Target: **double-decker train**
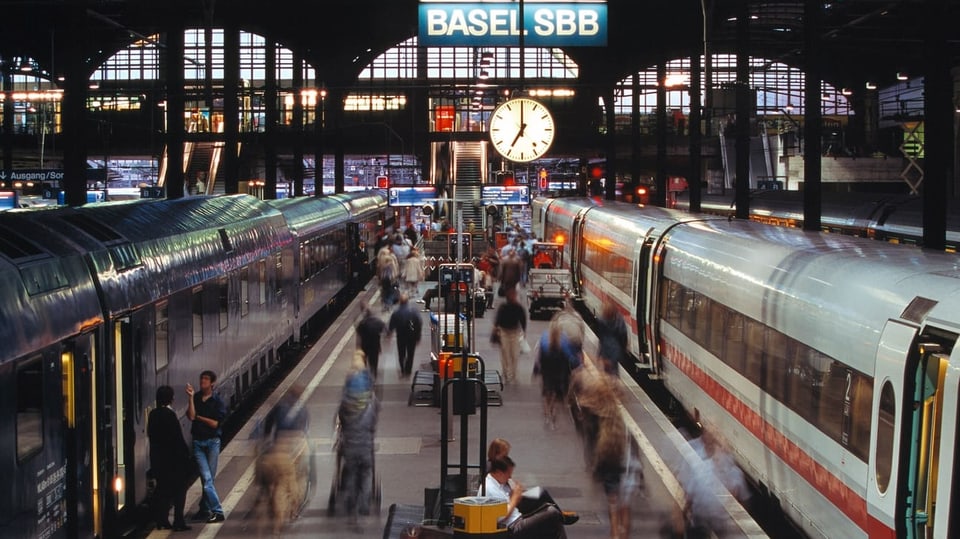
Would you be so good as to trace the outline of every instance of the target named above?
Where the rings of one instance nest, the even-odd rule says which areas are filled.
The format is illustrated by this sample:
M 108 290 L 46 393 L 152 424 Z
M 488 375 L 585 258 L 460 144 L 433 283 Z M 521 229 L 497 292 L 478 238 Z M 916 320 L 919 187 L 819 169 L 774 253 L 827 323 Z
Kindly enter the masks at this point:
M 245 195 L 91 204 L 86 206 L 15 210 L 0 213 L 0 343 L 0 463 L 0 537 L 118 537 L 136 523 L 137 511 L 147 491 L 148 443 L 145 424 L 159 384 L 182 388 L 207 368 L 219 374 L 217 389 L 231 410 L 240 407 L 327 314 L 349 299 L 368 270 L 376 235 L 392 221 L 385 195 L 379 191 L 265 202 Z M 187 397 L 179 390 L 174 405 L 183 418 Z
M 659 379 L 687 412 L 718 436 L 761 490 L 779 502 L 785 514 L 809 536 L 828 538 L 947 538 L 960 536 L 960 500 L 951 496 L 960 479 L 960 462 L 957 458 L 960 393 L 960 256 L 837 234 L 813 232 L 666 209 L 579 198 L 534 201 L 533 224 L 538 237 L 566 237 L 565 252 L 579 296 L 594 314 L 606 300 L 614 302 L 629 322 L 630 371 Z
M 919 244 L 923 238 L 923 228 L 922 197 L 911 195 L 852 193 L 822 193 L 821 228 L 826 231 L 887 241 L 892 243 Z M 750 193 L 749 216 L 751 220 L 781 226 L 802 227 L 804 220 L 802 192 L 781 190 L 761 190 Z M 960 250 L 960 208 L 952 199 L 948 201 L 946 225 L 946 250 L 953 252 Z M 732 195 L 708 195 L 702 195 L 701 212 L 727 216 L 736 214 Z M 677 201 L 676 208 L 689 209 L 689 193 L 684 193 Z

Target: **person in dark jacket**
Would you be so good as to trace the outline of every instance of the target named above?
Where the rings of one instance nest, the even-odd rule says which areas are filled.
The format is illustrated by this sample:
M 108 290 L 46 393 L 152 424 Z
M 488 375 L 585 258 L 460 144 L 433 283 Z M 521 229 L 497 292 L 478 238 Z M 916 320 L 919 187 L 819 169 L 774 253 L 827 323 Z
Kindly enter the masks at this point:
M 361 306 L 362 317 L 356 329 L 358 345 L 365 355 L 368 367 L 373 378 L 377 378 L 379 357 L 381 350 L 381 340 L 386 331 L 386 325 L 379 317 L 372 313 L 367 305 Z
M 498 333 L 501 351 L 500 357 L 506 383 L 512 383 L 516 377 L 517 364 L 521 349 L 521 341 L 525 339 L 527 317 L 525 309 L 519 302 L 517 297 L 518 293 L 516 287 L 506 289 L 506 300 L 497 309 L 494 321 L 494 331 Z
M 422 330 L 422 322 L 420 314 L 409 302 L 409 296 L 405 293 L 401 293 L 399 300 L 399 307 L 390 317 L 388 328 L 390 334 L 396 333 L 399 366 L 401 371 L 401 375 L 406 376 L 411 374 L 416 347 L 421 338 Z
M 198 467 L 203 488 L 199 510 L 195 518 L 210 523 L 224 522 L 225 517 L 218 493 L 214 484 L 221 444 L 222 423 L 226 416 L 227 409 L 225 403 L 213 390 L 217 378 L 214 372 L 205 369 L 200 376 L 200 391 L 196 392 L 191 384 L 187 384 L 186 391 L 190 399 L 186 416 L 192 421 L 191 434 L 193 438 L 193 454 Z
M 184 520 L 184 509 L 188 478 L 190 473 L 191 465 L 190 451 L 185 441 L 177 414 L 171 407 L 174 396 L 174 390 L 171 386 L 163 385 L 156 390 L 156 408 L 151 411 L 148 417 L 147 430 L 150 449 L 150 471 L 156 482 L 156 488 L 154 502 L 152 509 L 157 529 L 173 529 L 173 531 L 182 531 L 191 529 Z M 169 509 L 172 504 L 174 508 L 174 521 L 172 526 L 168 519 Z
M 359 349 L 354 356 L 350 371 L 346 379 L 338 412 L 338 417 L 340 428 L 338 454 L 342 459 L 343 472 L 342 491 L 345 497 L 344 505 L 351 519 L 356 518 L 356 514 L 369 515 L 372 495 L 374 455 L 374 442 L 379 411 L 379 404 L 373 392 L 373 384 L 369 372 L 365 367 L 366 360 Z
M 623 318 L 617 310 L 616 305 L 608 298 L 603 304 L 597 326 L 598 350 L 598 355 L 602 362 L 603 371 L 611 375 L 616 376 L 618 372 L 618 366 L 625 359 L 628 339 L 627 328 Z

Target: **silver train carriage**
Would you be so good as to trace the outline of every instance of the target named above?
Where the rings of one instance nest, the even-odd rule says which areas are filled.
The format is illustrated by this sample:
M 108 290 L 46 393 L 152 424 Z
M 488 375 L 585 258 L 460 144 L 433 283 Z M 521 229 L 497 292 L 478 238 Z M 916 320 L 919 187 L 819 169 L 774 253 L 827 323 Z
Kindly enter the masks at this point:
M 872 238 L 893 243 L 918 244 L 923 240 L 923 226 L 922 197 L 905 195 L 827 192 L 822 194 L 821 228 L 825 231 Z M 750 219 L 774 225 L 802 228 L 804 219 L 802 191 L 769 190 L 752 192 L 750 199 Z M 946 249 L 951 252 L 960 251 L 960 205 L 951 199 L 948 203 L 946 221 Z M 706 194 L 702 196 L 701 212 L 719 215 L 732 216 L 736 212 L 732 195 L 716 195 Z M 677 202 L 677 208 L 689 209 L 689 196 L 685 192 Z
M 0 265 L 5 286 L 0 291 L 0 329 L 7 338 L 0 366 L 2 381 L 9 389 L 0 400 L 12 412 L 4 415 L 5 442 L 0 442 L 0 466 L 13 481 L 0 492 L 0 537 L 113 537 L 136 525 L 138 504 L 145 498 L 148 449 L 145 424 L 157 386 L 167 384 L 178 389 L 174 404 L 187 432 L 185 382 L 196 383 L 200 372 L 208 368 L 219 374 L 217 389 L 232 410 L 238 407 L 280 362 L 286 351 L 301 337 L 300 313 L 318 314 L 338 293 L 332 286 L 322 294 L 304 294 L 294 261 L 301 260 L 300 237 L 294 235 L 283 210 L 250 196 L 232 196 L 93 204 L 82 207 L 8 211 L 0 215 Z M 356 219 L 342 211 L 325 226 L 316 225 L 309 238 L 319 244 L 359 242 L 356 230 L 384 221 L 385 196 L 378 192 L 356 195 L 354 203 L 375 209 Z M 349 248 L 339 248 L 322 263 L 342 274 L 350 271 Z M 350 201 L 313 199 L 297 208 L 341 206 Z M 332 280 L 344 287 L 347 280 L 341 276 Z
M 955 537 L 960 531 L 960 509 L 951 492 L 956 480 L 957 419 L 960 402 L 960 351 L 954 346 L 960 333 L 960 256 L 834 234 L 814 233 L 726 219 L 683 220 L 663 211 L 624 204 L 567 201 L 561 220 L 578 205 L 583 214 L 581 245 L 604 244 L 627 246 L 617 235 L 632 225 L 638 238 L 628 256 L 641 269 L 645 262 L 651 270 L 634 272 L 637 289 L 646 289 L 647 304 L 643 295 L 608 294 L 635 324 L 649 323 L 654 346 L 644 351 L 641 339 L 630 342 L 635 360 L 649 353 L 649 372 L 659 378 L 689 413 L 720 437 L 749 476 L 781 503 L 786 514 L 812 538 Z M 616 290 L 626 272 L 593 272 L 582 293 L 586 302 L 600 302 L 603 289 Z M 585 265 L 586 248 L 573 252 L 572 266 Z M 543 219 L 550 223 L 550 204 Z

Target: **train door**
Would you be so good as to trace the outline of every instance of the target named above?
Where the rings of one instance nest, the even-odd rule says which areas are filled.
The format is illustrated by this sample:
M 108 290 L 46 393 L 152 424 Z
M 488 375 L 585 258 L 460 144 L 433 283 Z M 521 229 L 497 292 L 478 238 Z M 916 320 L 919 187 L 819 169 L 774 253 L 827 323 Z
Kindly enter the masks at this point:
M 916 338 L 917 327 L 890 320 L 886 326 L 878 349 L 873 401 L 873 427 L 869 466 L 868 509 L 873 520 L 882 524 L 888 535 L 913 539 L 932 537 L 937 497 L 941 436 L 943 430 L 945 382 L 949 364 L 949 354 L 957 337 L 943 332 L 922 334 Z
M 958 445 L 958 435 L 960 435 L 960 386 L 960 347 L 954 346 L 942 388 L 943 402 L 943 418 L 942 429 L 940 438 L 939 469 L 937 484 L 937 501 L 939 509 L 933 516 L 933 528 L 939 537 L 956 537 L 960 532 L 960 465 L 957 461 L 956 455 L 960 449 Z
M 574 292 L 577 297 L 584 297 L 582 283 L 582 273 L 581 268 L 583 257 L 582 251 L 583 247 L 583 232 L 585 224 L 585 216 L 589 209 L 582 211 L 574 217 L 571 229 L 569 265 L 571 269 L 571 275 Z
M 635 289 L 634 296 L 635 316 L 637 323 L 637 351 L 638 367 L 642 369 L 653 369 L 649 328 L 652 318 L 649 289 L 650 277 L 650 252 L 654 243 L 648 233 L 638 238 L 639 249 L 634 250 L 639 253 L 638 258 L 634 263 L 634 277 Z
M 910 467 L 907 473 L 907 489 L 905 509 L 907 539 L 920 539 L 934 536 L 935 511 L 937 504 L 941 435 L 943 430 L 945 382 L 950 356 L 956 337 L 949 338 L 944 335 L 937 336 L 925 334 L 918 339 L 913 351 L 918 360 L 914 375 L 912 418 L 910 435 L 909 458 Z
M 93 400 L 93 362 L 96 350 L 95 334 L 88 334 L 78 338 L 62 351 L 60 359 L 62 380 L 64 447 L 66 466 L 65 501 L 67 537 L 89 537 L 103 532 L 99 527 L 99 505 L 96 501 L 97 467 L 90 465 L 96 453 L 95 438 L 95 419 L 96 406 Z
M 138 416 L 132 400 L 134 371 L 132 358 L 133 340 L 131 333 L 131 323 L 129 317 L 113 320 L 112 331 L 113 378 L 108 378 L 113 384 L 108 390 L 112 397 L 113 407 L 108 410 L 113 416 L 109 418 L 113 425 L 112 436 L 108 446 L 111 450 L 112 468 L 111 484 L 115 505 L 111 508 L 118 516 L 130 514 L 135 506 L 136 467 L 134 463 L 132 442 L 135 438 L 133 423 L 133 416 Z

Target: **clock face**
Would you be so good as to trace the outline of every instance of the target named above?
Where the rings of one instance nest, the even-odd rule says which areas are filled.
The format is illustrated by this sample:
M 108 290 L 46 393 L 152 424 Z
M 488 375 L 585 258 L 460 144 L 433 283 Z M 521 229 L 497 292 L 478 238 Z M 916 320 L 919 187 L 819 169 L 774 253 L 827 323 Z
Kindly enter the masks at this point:
M 498 106 L 491 115 L 489 123 L 491 141 L 497 152 L 505 158 L 517 162 L 528 162 L 538 158 L 545 154 L 554 140 L 555 130 L 553 117 L 543 104 L 530 98 L 516 98 L 507 101 Z

